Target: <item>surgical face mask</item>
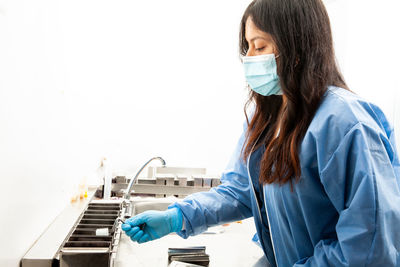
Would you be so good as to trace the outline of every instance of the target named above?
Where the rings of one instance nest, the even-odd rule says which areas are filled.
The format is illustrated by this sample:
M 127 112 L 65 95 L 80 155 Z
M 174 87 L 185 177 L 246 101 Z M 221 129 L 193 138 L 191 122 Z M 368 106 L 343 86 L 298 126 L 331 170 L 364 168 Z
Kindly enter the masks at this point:
M 281 95 L 282 93 L 279 82 L 279 78 L 277 74 L 277 68 L 274 54 L 265 54 L 267 55 L 253 56 L 243 56 L 242 59 L 246 80 L 248 84 L 251 88 L 255 92 L 264 96 L 275 95 Z

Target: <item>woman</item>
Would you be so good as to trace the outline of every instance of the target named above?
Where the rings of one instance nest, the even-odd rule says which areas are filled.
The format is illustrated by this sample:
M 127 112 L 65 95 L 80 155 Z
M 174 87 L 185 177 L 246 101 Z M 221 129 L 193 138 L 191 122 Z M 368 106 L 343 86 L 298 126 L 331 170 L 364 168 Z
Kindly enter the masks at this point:
M 245 125 L 244 131 L 228 166 L 221 179 L 223 183 L 207 192 L 196 193 L 170 206 L 167 211 L 148 211 L 128 220 L 122 227 L 133 241 L 146 242 L 174 232 L 185 238 L 202 232 L 211 226 L 254 216 L 258 236 L 266 257 L 272 266 L 400 266 L 400 231 L 396 228 L 400 225 L 399 158 L 395 147 L 393 130 L 381 110 L 372 104 L 365 101 L 348 89 L 335 62 L 329 19 L 321 0 L 255 0 L 249 5 L 242 18 L 240 37 L 240 48 L 247 81 L 251 90 L 249 102 L 253 102 L 255 106 Z M 143 231 L 138 228 L 141 223 L 147 223 Z

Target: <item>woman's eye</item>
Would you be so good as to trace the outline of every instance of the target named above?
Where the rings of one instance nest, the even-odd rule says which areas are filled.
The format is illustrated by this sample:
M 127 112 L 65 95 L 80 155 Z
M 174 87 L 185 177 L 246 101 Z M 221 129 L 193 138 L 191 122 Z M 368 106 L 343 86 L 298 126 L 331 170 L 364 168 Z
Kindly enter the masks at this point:
M 257 51 L 261 51 L 264 50 L 265 47 L 262 47 L 254 49 Z

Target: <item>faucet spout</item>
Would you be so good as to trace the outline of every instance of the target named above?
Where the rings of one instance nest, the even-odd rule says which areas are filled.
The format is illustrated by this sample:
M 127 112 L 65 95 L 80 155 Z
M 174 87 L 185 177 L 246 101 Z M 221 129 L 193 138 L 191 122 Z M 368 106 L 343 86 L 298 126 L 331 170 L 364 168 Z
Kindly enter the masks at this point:
M 147 165 L 154 160 L 158 160 L 162 163 L 162 167 L 165 167 L 166 165 L 166 163 L 164 159 L 160 157 L 153 157 L 144 164 L 139 170 L 136 174 L 134 178 L 130 180 L 130 183 L 129 183 L 125 193 L 124 195 L 124 199 L 127 200 L 129 200 L 131 191 L 132 191 L 133 186 L 137 179 L 140 174 Z

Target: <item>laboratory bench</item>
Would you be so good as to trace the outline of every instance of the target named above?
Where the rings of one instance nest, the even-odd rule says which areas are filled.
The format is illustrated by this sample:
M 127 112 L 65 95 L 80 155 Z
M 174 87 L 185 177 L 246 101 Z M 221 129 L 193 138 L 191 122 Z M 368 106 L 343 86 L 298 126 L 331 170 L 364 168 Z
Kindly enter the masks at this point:
M 110 259 L 111 267 L 121 267 L 136 266 L 149 267 L 168 266 L 168 248 L 174 248 L 197 246 L 206 246 L 206 252 L 210 258 L 210 267 L 223 266 L 269 266 L 260 247 L 251 240 L 255 232 L 256 232 L 253 219 L 249 218 L 240 222 L 235 222 L 231 223 L 227 226 L 220 226 L 212 227 L 206 232 L 202 234 L 184 239 L 174 233 L 166 236 L 160 239 L 141 244 L 131 241 L 129 237 L 120 229 L 121 223 L 116 221 L 113 227 L 115 229 L 116 245 L 111 248 Z M 88 207 L 93 203 L 92 199 L 94 194 L 94 190 L 89 190 L 88 197 L 80 201 L 74 203 L 70 203 L 45 231 L 29 250 L 21 260 L 21 267 L 33 267 L 74 266 L 70 264 L 63 263 L 60 252 L 74 229 L 77 227 L 77 223 L 88 210 Z
M 256 266 L 269 266 L 265 258 L 262 249 L 251 240 L 255 232 L 255 226 L 252 218 L 239 222 L 230 223 L 228 226 L 219 226 L 210 228 L 207 232 L 196 236 L 192 236 L 187 239 L 182 238 L 176 234 L 171 234 L 160 239 L 141 244 L 131 241 L 129 237 L 123 233 L 121 237 L 114 266 L 117 267 L 140 266 L 145 267 L 164 266 L 168 266 L 168 248 L 175 247 L 206 246 L 206 252 L 210 257 L 210 267 L 231 266 L 231 267 Z

